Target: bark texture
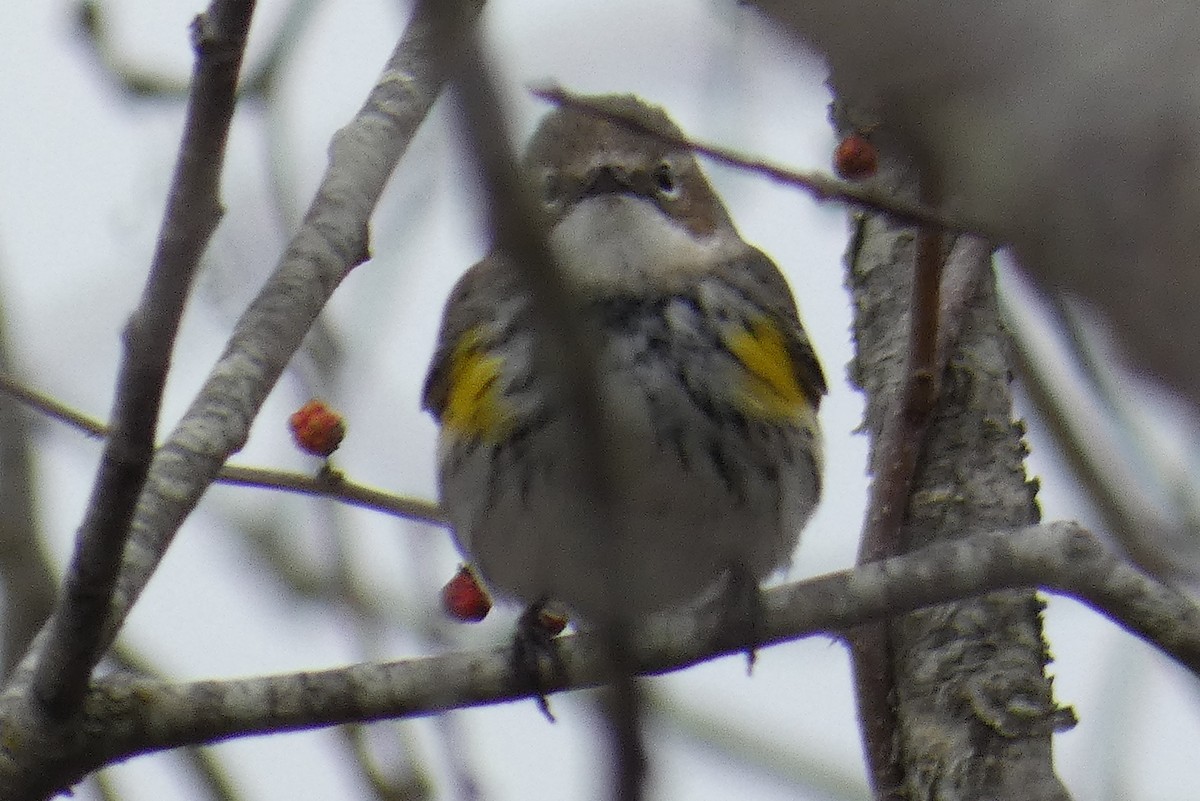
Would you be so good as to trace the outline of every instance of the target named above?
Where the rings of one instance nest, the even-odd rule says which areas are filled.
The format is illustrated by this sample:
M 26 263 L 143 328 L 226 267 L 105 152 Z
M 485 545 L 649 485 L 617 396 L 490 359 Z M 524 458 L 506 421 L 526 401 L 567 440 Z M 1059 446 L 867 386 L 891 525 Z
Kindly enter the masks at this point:
M 902 787 L 881 788 L 883 796 L 936 801 L 1063 801 L 1070 798 L 1053 771 L 1051 734 L 1073 722 L 1072 713 L 1056 706 L 1045 667 L 1051 658 L 1041 628 L 1042 602 L 1034 591 L 1010 590 L 919 611 L 896 619 L 889 628 L 891 676 L 897 723 L 891 748 L 899 764 Z M 1026 480 L 1022 424 L 1013 418 L 1004 333 L 997 310 L 990 273 L 967 308 L 940 382 L 940 392 L 919 461 L 898 544 L 902 551 L 987 530 L 1013 529 L 1039 521 L 1035 482 Z M 875 217 L 860 217 L 848 260 L 848 282 L 854 298 L 857 353 L 850 375 L 867 396 L 866 430 L 875 444 L 903 386 L 915 232 Z M 901 191 L 912 184 L 894 159 L 881 177 Z M 956 273 L 955 259 L 971 258 L 971 248 L 953 248 L 946 270 L 947 277 Z M 880 475 L 879 448 L 872 447 L 872 474 Z

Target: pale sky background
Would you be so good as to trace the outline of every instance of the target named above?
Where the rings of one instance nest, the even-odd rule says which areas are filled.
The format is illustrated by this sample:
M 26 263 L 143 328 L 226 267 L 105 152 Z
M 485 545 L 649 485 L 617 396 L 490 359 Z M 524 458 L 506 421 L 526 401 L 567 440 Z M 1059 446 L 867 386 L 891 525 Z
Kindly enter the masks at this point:
M 183 105 L 174 101 L 133 102 L 106 81 L 72 28 L 70 3 L 16 1 L 0 4 L 0 289 L 19 370 L 28 383 L 98 417 L 108 413 L 122 324 L 141 290 L 178 141 Z M 164 671 L 181 678 L 214 678 L 336 666 L 368 658 L 402 658 L 435 648 L 402 631 L 400 622 L 437 616 L 436 588 L 452 574 L 458 559 L 444 532 L 374 514 L 251 490 L 219 488 L 208 495 L 177 541 L 124 630 L 129 642 Z M 514 123 L 526 135 L 543 108 L 521 92 L 529 81 L 552 79 L 574 90 L 635 92 L 662 104 L 691 135 L 795 166 L 825 169 L 832 146 L 820 62 L 778 39 L 732 1 L 588 2 L 495 0 L 486 17 L 489 46 L 513 100 Z M 373 260 L 357 269 L 340 288 L 325 317 L 342 342 L 336 383 L 319 390 L 347 414 L 351 431 L 335 462 L 354 480 L 426 498 L 433 495 L 433 423 L 418 410 L 418 394 L 442 302 L 453 280 L 486 248 L 443 103 L 399 167 L 373 221 Z M 399 34 L 406 13 L 385 0 L 326 0 L 297 42 L 275 113 L 244 107 L 236 120 L 224 190 L 228 210 L 185 320 L 164 410 L 164 434 L 179 417 L 223 346 L 229 327 L 270 269 L 322 172 L 329 138 L 359 107 Z M 1194 755 L 1200 732 L 1194 681 L 1150 649 L 1073 602 L 1053 600 L 1047 618 L 1059 701 L 1076 707 L 1082 725 L 1055 739 L 1059 771 L 1077 798 L 1191 799 L 1200 776 Z M 833 389 L 821 412 L 827 438 L 826 498 L 806 533 L 790 576 L 812 575 L 852 565 L 866 490 L 860 397 L 846 384 L 849 314 L 843 283 L 844 212 L 758 178 L 709 167 L 744 235 L 774 257 L 788 275 Z M 799 749 L 829 772 L 808 768 L 812 786 L 862 773 L 846 660 L 839 644 L 815 638 L 762 651 L 752 678 L 741 659 L 726 659 L 650 682 L 656 692 L 718 721 L 723 732 Z M 591 713 L 578 697 L 559 695 L 552 702 L 561 722 L 551 727 L 530 702 L 450 714 L 485 799 L 603 798 Z M 231 524 L 279 527 L 290 534 L 301 562 L 324 565 L 333 523 L 351 532 L 346 554 L 397 622 L 369 647 L 340 614 L 296 599 L 262 572 Z M 335 736 L 318 732 L 240 740 L 216 747 L 250 800 L 356 798 L 361 789 Z M 691 737 L 665 725 L 652 727 L 652 798 L 840 799 L 763 777 L 695 745 Z M 189 0 L 113 0 L 105 4 L 119 53 L 129 64 L 179 79 L 191 69 L 186 25 L 202 6 Z M 47 422 L 39 438 L 40 503 L 50 549 L 61 566 L 82 513 L 99 448 L 79 434 Z M 309 370 L 285 374 L 237 462 L 304 470 L 317 466 L 290 446 L 284 420 L 310 393 Z M 160 755 L 136 759 L 114 769 L 117 785 L 129 801 L 198 798 L 175 760 Z M 1041 477 L 1046 518 L 1079 516 L 1060 467 L 1034 427 L 1030 470 Z M 457 647 L 497 643 L 507 638 L 513 610 L 499 610 L 481 626 L 447 625 L 440 635 Z M 435 723 L 410 724 L 443 798 L 454 797 Z M 252 35 L 250 64 L 274 35 L 285 0 L 262 0 Z M 282 177 L 284 228 L 280 226 L 263 157 L 268 148 Z

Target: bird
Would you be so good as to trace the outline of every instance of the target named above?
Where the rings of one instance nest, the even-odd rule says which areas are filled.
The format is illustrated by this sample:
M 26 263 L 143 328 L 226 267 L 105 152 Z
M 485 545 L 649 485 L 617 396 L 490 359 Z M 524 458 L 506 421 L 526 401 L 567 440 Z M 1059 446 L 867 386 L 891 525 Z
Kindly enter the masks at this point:
M 617 613 L 633 621 L 692 606 L 728 585 L 758 583 L 789 562 L 821 493 L 823 454 L 818 409 L 828 385 L 786 280 L 772 259 L 744 239 L 667 112 L 628 93 L 583 97 L 588 108 L 560 105 L 545 115 L 529 143 L 520 167 L 545 223 L 549 248 L 572 301 L 572 316 L 593 351 L 609 470 L 604 526 L 585 491 L 574 419 L 555 378 L 577 365 L 541 363 L 534 338 L 542 335 L 530 290 L 511 256 L 496 246 L 462 275 L 447 298 L 421 401 L 439 424 L 437 456 L 439 496 L 460 551 L 494 595 L 538 609 L 552 603 L 565 607 L 573 620 L 598 621 Z

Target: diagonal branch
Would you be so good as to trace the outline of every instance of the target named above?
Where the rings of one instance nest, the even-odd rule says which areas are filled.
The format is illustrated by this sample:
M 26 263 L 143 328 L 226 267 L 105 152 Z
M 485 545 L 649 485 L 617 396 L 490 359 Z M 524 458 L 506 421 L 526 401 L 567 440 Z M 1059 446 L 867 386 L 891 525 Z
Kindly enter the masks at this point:
M 276 270 L 239 321 L 224 352 L 182 420 L 155 456 L 148 484 L 134 519 L 134 534 L 125 559 L 105 639 L 109 642 L 152 574 L 179 527 L 216 476 L 227 458 L 244 444 L 256 414 L 325 302 L 348 272 L 368 257 L 368 219 L 391 173 L 440 91 L 444 77 L 432 50 L 442 41 L 434 0 L 417 4 L 408 26 L 378 81 L 355 118 L 335 135 L 330 148 L 330 164 L 302 225 L 283 255 Z
M 214 480 L 224 484 L 269 489 L 332 499 L 342 503 L 361 507 L 407 519 L 443 527 L 448 525 L 445 515 L 437 504 L 433 502 L 394 494 L 366 485 L 350 481 L 336 471 L 321 471 L 315 475 L 237 465 L 224 465 Z
M 270 489 L 333 499 L 343 503 L 372 509 L 396 516 L 440 526 L 447 525 L 444 515 L 436 503 L 397 495 L 351 481 L 339 472 L 324 469 L 314 475 L 240 465 L 224 465 L 213 481 L 231 485 Z M 105 437 L 109 430 L 105 424 L 41 392 L 29 388 L 0 371 L 0 394 L 7 395 L 48 416 L 92 436 Z
M 780 183 L 805 190 L 817 201 L 834 201 L 865 211 L 879 214 L 898 224 L 924 225 L 943 230 L 984 234 L 986 229 L 974 221 L 958 219 L 934 207 L 881 191 L 877 186 L 840 181 L 819 173 L 797 171 L 765 160 L 749 157 L 732 150 L 701 142 L 647 125 L 645 121 L 598 106 L 587 98 L 554 85 L 531 88 L 532 95 L 556 105 L 574 108 L 608 119 L 636 131 L 654 136 L 717 162 L 763 176 Z
M 33 687 L 51 716 L 64 719 L 76 708 L 103 647 L 101 631 L 109 608 L 135 508 L 150 467 L 160 403 L 180 318 L 199 260 L 221 216 L 218 187 L 228 133 L 233 113 L 238 76 L 255 0 L 214 0 L 208 11 L 195 19 L 192 31 L 197 60 L 183 138 L 153 262 L 140 302 L 124 330 L 125 354 L 118 378 L 109 435 L 61 596 L 51 618 L 36 664 Z
M 225 460 L 245 442 L 255 415 L 326 300 L 349 270 L 367 257 L 367 220 L 394 167 L 439 93 L 444 79 L 436 54 L 443 41 L 435 0 L 418 3 L 406 32 L 388 62 L 382 76 L 354 120 L 338 132 L 331 146 L 329 167 L 302 226 L 286 250 L 277 269 L 236 326 L 225 351 L 187 413 L 155 455 L 136 509 L 108 619 L 99 640 L 100 650 L 109 645 L 182 524 L 216 476 Z M 37 651 L 25 658 L 2 700 L 19 699 Z M 476 12 L 484 5 L 478 0 L 471 5 Z
M 90 436 L 100 438 L 108 437 L 109 429 L 105 423 L 89 415 L 77 410 L 49 395 L 26 386 L 6 372 L 0 374 L 0 392 L 5 394 L 46 416 L 72 427 Z

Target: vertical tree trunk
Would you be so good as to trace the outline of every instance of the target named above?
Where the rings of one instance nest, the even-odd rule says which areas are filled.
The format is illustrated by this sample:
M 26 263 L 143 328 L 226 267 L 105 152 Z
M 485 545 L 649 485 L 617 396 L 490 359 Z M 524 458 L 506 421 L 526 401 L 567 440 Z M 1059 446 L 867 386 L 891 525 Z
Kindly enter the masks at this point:
M 1064 801 L 1069 797 L 1052 768 L 1051 733 L 1074 722 L 1070 711 L 1056 707 L 1044 668 L 1050 658 L 1041 625 L 1042 602 L 1034 591 L 1007 591 L 906 615 L 889 624 L 887 670 L 896 729 L 887 748 L 897 762 L 899 787 L 881 788 L 880 796 L 937 801 Z M 990 270 L 967 306 L 961 332 L 951 350 L 919 461 L 899 540 L 899 550 L 909 550 L 943 539 L 1037 522 L 1036 482 L 1025 479 L 1023 425 L 1013 419 L 1005 334 L 998 316 L 993 278 Z M 853 294 L 857 356 L 850 374 L 868 398 L 864 428 L 872 440 L 871 471 L 878 478 L 882 471 L 878 441 L 887 414 L 898 404 L 904 379 L 916 232 L 879 218 L 860 216 L 848 256 L 848 285 Z M 894 149 L 883 153 L 881 177 L 900 191 L 912 192 L 910 158 Z M 961 275 L 953 261 L 981 258 L 980 248 L 954 247 L 945 275 Z

